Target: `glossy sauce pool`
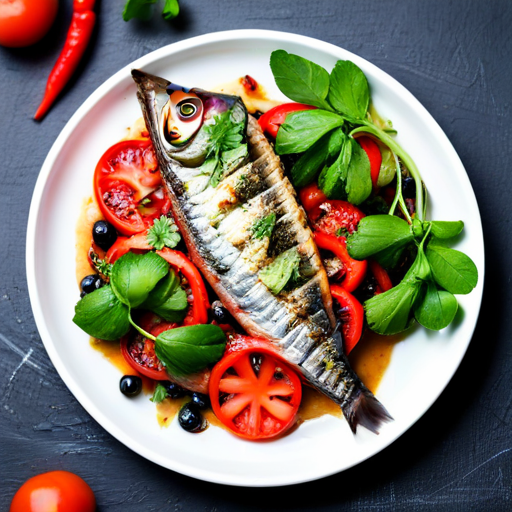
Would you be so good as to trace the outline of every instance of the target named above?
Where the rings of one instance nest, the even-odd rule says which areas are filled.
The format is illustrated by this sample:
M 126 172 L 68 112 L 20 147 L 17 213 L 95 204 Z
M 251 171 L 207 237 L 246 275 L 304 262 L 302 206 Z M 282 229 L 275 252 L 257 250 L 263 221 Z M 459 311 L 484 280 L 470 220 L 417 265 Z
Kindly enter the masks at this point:
M 390 362 L 394 345 L 403 339 L 403 336 L 380 336 L 368 330 L 349 357 L 351 366 L 368 388 L 375 393 Z M 103 218 L 94 199 L 89 197 L 83 202 L 76 232 L 76 276 L 78 284 L 87 275 L 93 272 L 88 261 L 87 255 L 92 241 L 92 228 L 95 221 Z M 298 424 L 328 414 L 338 417 L 343 416 L 339 406 L 324 395 L 310 387 L 303 385 L 303 396 L 299 412 Z M 242 78 L 217 87 L 212 90 L 241 96 L 248 107 L 249 112 L 265 111 L 281 103 L 268 99 L 263 88 L 257 83 L 253 91 L 245 85 Z M 138 373 L 130 367 L 122 355 L 119 343 L 100 340 L 91 338 L 90 343 L 92 347 L 100 352 L 120 371 L 120 375 L 133 374 Z M 187 398 L 175 399 L 167 398 L 156 406 L 157 421 L 162 427 L 170 424 Z M 147 138 L 147 132 L 141 117 L 127 131 L 125 139 L 134 139 Z M 209 424 L 225 428 L 209 409 L 204 415 Z M 148 395 L 152 394 L 155 385 L 152 381 L 143 377 L 143 390 Z

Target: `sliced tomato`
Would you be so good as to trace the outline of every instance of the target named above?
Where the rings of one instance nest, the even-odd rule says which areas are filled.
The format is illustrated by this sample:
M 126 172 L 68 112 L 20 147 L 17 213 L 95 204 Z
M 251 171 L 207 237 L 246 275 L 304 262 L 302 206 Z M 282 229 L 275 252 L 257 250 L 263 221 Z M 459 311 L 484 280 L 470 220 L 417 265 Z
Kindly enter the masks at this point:
M 265 440 L 281 435 L 294 424 L 302 395 L 301 381 L 299 376 L 277 353 L 268 342 L 239 335 L 231 337 L 231 342 L 224 356 L 213 368 L 209 386 L 212 408 L 218 419 L 236 435 L 249 440 Z
M 314 232 L 314 236 L 315 242 L 320 249 L 328 250 L 336 255 L 340 259 L 344 266 L 345 270 L 345 276 L 341 286 L 350 292 L 356 290 L 360 285 L 364 279 L 367 269 L 367 260 L 358 261 L 350 257 L 346 248 L 346 239 L 343 237 L 337 237 L 320 232 Z
M 381 166 L 382 162 L 382 156 L 379 147 L 375 141 L 371 137 L 367 136 L 361 136 L 356 138 L 357 143 L 358 142 L 369 158 L 372 183 L 373 187 L 376 188 L 378 187 L 378 179 Z
M 370 259 L 369 262 L 370 269 L 377 283 L 378 289 L 377 294 L 382 293 L 387 291 L 393 287 L 392 282 L 387 272 L 376 260 Z
M 327 200 L 312 208 L 308 213 L 308 217 L 314 230 L 330 235 L 339 236 L 348 233 L 353 233 L 357 228 L 359 222 L 365 215 L 361 210 L 347 201 L 337 200 Z
M 322 192 L 316 183 L 311 183 L 311 184 L 299 190 L 299 197 L 304 208 L 308 214 L 316 207 L 327 200 L 327 196 Z
M 359 341 L 362 335 L 364 320 L 364 311 L 363 307 L 357 299 L 352 294 L 342 287 L 337 285 L 331 285 L 331 294 L 338 302 L 340 306 L 340 319 L 342 323 L 342 331 L 345 355 L 348 355 Z
M 132 235 L 147 229 L 157 217 L 167 214 L 170 208 L 170 200 L 164 188 L 155 153 L 150 141 L 144 140 L 126 140 L 118 143 L 108 149 L 97 164 L 94 177 L 94 193 L 99 206 L 106 220 L 112 224 L 121 234 Z
M 154 346 L 154 342 L 142 336 L 141 334 L 132 332 L 121 339 L 121 351 L 124 358 L 129 365 L 140 374 L 154 380 L 168 380 L 169 378 L 165 368 L 155 354 Z
M 123 237 L 119 236 L 115 242 L 108 251 L 105 257 L 108 262 L 113 264 L 118 259 L 129 251 L 137 251 L 142 252 L 153 249 L 148 243 L 146 238 L 147 232 L 143 232 L 129 237 Z
M 258 122 L 263 131 L 275 139 L 279 128 L 285 121 L 287 115 L 292 112 L 316 109 L 316 107 L 309 105 L 297 103 L 286 103 L 272 108 L 259 118 Z

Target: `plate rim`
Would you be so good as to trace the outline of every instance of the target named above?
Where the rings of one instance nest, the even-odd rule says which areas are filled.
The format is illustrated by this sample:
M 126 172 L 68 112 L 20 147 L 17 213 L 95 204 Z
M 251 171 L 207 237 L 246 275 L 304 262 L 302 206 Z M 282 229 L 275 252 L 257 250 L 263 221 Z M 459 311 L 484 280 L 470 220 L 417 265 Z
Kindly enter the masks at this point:
M 26 275 L 31 307 L 39 334 L 50 359 L 57 372 L 67 387 L 80 404 L 97 423 L 120 442 L 139 455 L 161 466 L 197 479 L 227 485 L 258 487 L 271 487 L 295 484 L 316 480 L 344 471 L 366 460 L 386 448 L 407 431 L 429 410 L 452 379 L 467 351 L 469 344 L 473 338 L 481 307 L 485 274 L 485 249 L 480 211 L 469 177 L 459 156 L 447 136 L 434 118 L 414 95 L 389 74 L 368 60 L 338 46 L 318 39 L 289 32 L 257 29 L 241 29 L 215 32 L 197 36 L 166 45 L 138 58 L 120 69 L 104 82 L 82 103 L 62 129 L 47 155 L 41 168 L 34 188 L 28 217 L 26 241 Z M 36 260 L 35 253 L 37 220 L 46 185 L 52 169 L 66 142 L 89 111 L 97 102 L 127 76 L 134 67 L 143 67 L 172 54 L 206 45 L 232 40 L 249 38 L 279 41 L 302 44 L 320 51 L 331 53 L 342 50 L 356 62 L 363 62 L 375 75 L 379 75 L 394 86 L 420 109 L 423 117 L 438 140 L 445 146 L 460 165 L 467 178 L 479 224 L 471 224 L 471 230 L 477 230 L 481 244 L 482 271 L 479 277 L 479 287 L 472 292 L 479 295 L 471 299 L 478 302 L 477 313 L 469 326 L 471 334 L 449 376 L 442 388 L 425 407 L 423 412 L 402 431 L 390 438 L 388 443 L 380 447 L 377 451 L 338 470 L 320 473 L 316 476 L 299 479 L 295 478 L 269 482 L 252 482 L 250 477 L 241 476 L 239 480 L 227 482 L 210 471 L 196 466 L 185 465 L 180 462 L 146 452 L 145 445 L 132 438 L 95 407 L 95 403 L 84 394 L 66 367 L 54 345 L 44 317 L 40 302 L 36 276 Z

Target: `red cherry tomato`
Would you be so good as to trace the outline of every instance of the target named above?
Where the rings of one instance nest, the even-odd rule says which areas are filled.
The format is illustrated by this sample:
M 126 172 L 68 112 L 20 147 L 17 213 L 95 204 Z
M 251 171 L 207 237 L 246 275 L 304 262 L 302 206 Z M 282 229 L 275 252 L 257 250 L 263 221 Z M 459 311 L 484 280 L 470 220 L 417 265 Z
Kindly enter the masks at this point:
M 96 512 L 96 500 L 93 492 L 87 483 L 77 475 L 66 471 L 54 471 L 35 476 L 26 481 L 15 494 L 11 503 L 10 512 Z
M 271 136 L 275 139 L 279 128 L 285 121 L 287 115 L 292 112 L 316 109 L 316 107 L 304 104 L 296 103 L 288 103 L 279 105 L 269 110 L 259 118 L 258 122 L 264 133 Z
M 236 435 L 249 440 L 260 440 L 269 439 L 283 434 L 294 424 L 302 395 L 301 380 L 297 373 L 278 355 L 269 342 L 239 335 L 232 336 L 232 341 L 223 358 L 214 366 L 210 379 L 210 397 L 213 410 L 218 419 Z
M 367 260 L 358 261 L 350 257 L 346 248 L 346 239 L 343 237 L 338 237 L 315 231 L 314 236 L 315 242 L 320 249 L 328 250 L 336 255 L 340 259 L 344 266 L 345 270 L 345 276 L 341 286 L 348 291 L 351 292 L 357 289 L 364 279 L 367 268 Z
M 357 141 L 366 153 L 370 161 L 370 165 L 372 184 L 374 188 L 377 188 L 377 184 L 380 170 L 382 162 L 382 156 L 379 147 L 375 141 L 371 137 L 365 136 L 361 136 L 356 138 Z
M 118 231 L 125 235 L 132 235 L 143 231 L 152 225 L 154 219 L 168 213 L 170 206 L 170 201 L 164 188 L 156 157 L 150 141 L 140 140 L 126 140 L 118 143 L 108 149 L 97 164 L 94 177 L 94 193 L 99 206 L 106 220 L 115 226 Z
M 327 196 L 321 191 L 316 183 L 313 183 L 299 190 L 299 197 L 304 208 L 308 214 L 316 207 L 327 200 Z
M 377 282 L 378 290 L 377 294 L 382 293 L 387 291 L 393 287 L 392 282 L 387 272 L 376 260 L 370 259 L 369 262 L 370 269 L 375 278 Z
M 340 319 L 342 322 L 342 331 L 345 355 L 348 355 L 358 342 L 362 336 L 364 320 L 364 308 L 354 296 L 341 286 L 335 285 L 331 285 L 331 294 L 338 302 L 341 308 Z
M 24 47 L 29 46 L 37 42 L 48 32 L 54 21 L 58 10 L 58 0 L 0 0 L 0 45 L 8 47 Z
M 335 236 L 340 236 L 346 232 L 353 233 L 357 228 L 358 223 L 365 215 L 360 209 L 348 202 L 340 200 L 327 200 L 312 208 L 308 213 L 308 217 L 312 227 L 316 231 Z

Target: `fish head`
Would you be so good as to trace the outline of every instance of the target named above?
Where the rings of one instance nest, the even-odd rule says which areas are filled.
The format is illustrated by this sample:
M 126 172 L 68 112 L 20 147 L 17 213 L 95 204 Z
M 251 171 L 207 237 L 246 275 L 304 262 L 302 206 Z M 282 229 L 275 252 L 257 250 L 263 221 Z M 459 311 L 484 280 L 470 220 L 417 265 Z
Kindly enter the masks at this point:
M 198 88 L 190 89 L 138 70 L 132 70 L 132 75 L 138 87 L 138 96 L 143 108 L 146 125 L 150 132 L 153 143 L 169 160 L 176 160 L 182 165 L 188 167 L 197 167 L 203 163 L 210 150 L 210 135 L 207 127 L 215 122 L 215 117 L 227 111 L 231 112 L 232 119 L 236 122 L 247 122 L 247 111 L 240 97 L 206 91 Z

